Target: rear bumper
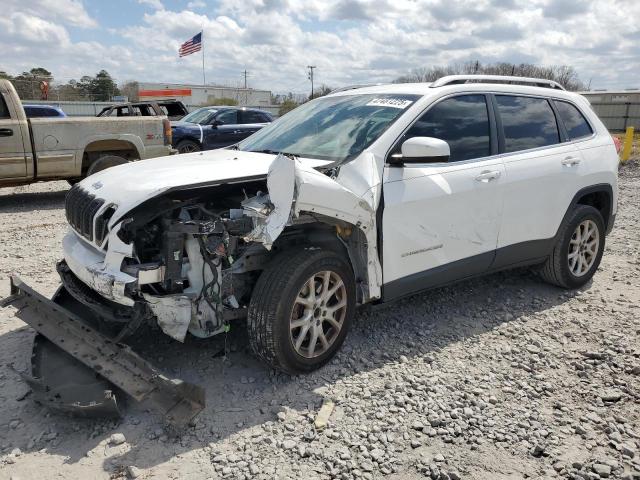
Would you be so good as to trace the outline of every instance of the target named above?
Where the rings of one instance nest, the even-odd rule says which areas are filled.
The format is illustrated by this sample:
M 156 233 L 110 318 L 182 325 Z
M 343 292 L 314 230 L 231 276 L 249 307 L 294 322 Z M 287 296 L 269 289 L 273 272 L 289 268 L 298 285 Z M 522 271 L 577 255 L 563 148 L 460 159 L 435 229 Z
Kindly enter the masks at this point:
M 128 306 L 134 306 L 134 300 L 126 295 L 127 285 L 133 285 L 137 282 L 136 278 L 121 271 L 120 267 L 121 263 L 113 264 L 108 261 L 108 256 L 88 245 L 77 236 L 73 231 L 68 231 L 63 240 L 64 258 L 70 270 L 84 283 L 104 297 L 117 303 Z

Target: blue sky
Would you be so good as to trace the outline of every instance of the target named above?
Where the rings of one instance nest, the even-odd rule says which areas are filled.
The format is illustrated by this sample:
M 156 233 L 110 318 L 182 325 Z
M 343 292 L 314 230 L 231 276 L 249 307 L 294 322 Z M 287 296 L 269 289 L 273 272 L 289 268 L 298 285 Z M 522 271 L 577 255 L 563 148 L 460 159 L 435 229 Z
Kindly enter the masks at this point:
M 65 81 L 106 68 L 120 83 L 127 80 L 198 83 L 202 80 L 200 54 L 180 59 L 177 54 L 178 46 L 204 26 L 207 80 L 228 85 L 240 85 L 242 69 L 250 70 L 249 85 L 279 92 L 306 92 L 309 88 L 305 66 L 317 64 L 316 81 L 335 87 L 356 83 L 388 82 L 414 68 L 477 60 L 574 66 L 585 83 L 591 80 L 592 88 L 617 88 L 640 87 L 640 54 L 637 47 L 640 37 L 640 1 L 612 0 L 361 0 L 3 0 L 5 14 L 0 17 L 0 42 L 3 46 L 0 68 L 14 74 L 38 65 L 51 70 L 58 81 Z

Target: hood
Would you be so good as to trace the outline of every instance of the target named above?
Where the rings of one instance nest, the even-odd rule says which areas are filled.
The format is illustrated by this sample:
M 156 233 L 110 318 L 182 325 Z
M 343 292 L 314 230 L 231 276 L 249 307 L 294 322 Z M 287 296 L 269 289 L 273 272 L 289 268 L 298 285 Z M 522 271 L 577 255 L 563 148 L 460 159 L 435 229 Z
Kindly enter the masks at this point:
M 97 197 L 105 200 L 105 207 L 112 203 L 118 206 L 109 223 L 111 227 L 131 210 L 143 202 L 170 190 L 190 188 L 265 178 L 276 155 L 240 151 L 225 149 L 168 156 L 134 162 L 110 168 L 90 176 L 80 182 L 79 186 Z M 312 168 L 330 164 L 332 162 L 321 160 L 303 159 L 304 163 Z

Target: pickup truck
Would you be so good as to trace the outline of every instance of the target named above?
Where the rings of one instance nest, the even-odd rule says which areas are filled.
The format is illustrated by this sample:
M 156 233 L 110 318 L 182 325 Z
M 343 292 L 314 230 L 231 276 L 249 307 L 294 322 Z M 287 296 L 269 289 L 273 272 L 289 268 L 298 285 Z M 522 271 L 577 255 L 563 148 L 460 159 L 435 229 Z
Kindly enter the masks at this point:
M 12 84 L 7 80 L 0 80 L 0 186 L 10 186 L 42 181 L 66 179 L 73 182 L 106 168 L 134 160 L 165 156 L 171 153 L 171 127 L 168 119 L 160 117 L 89 118 L 27 118 L 21 102 Z

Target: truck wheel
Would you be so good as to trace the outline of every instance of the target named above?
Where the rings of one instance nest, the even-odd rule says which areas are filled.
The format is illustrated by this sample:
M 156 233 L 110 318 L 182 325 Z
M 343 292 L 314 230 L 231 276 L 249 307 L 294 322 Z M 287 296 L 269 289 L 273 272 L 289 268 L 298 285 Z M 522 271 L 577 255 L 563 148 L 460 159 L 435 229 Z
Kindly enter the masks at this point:
M 351 267 L 343 257 L 334 252 L 317 248 L 306 248 L 280 257 L 263 271 L 254 288 L 248 312 L 248 331 L 251 347 L 257 356 L 272 367 L 293 374 L 312 371 L 327 363 L 335 354 L 345 339 L 355 310 L 355 281 Z
M 180 154 L 198 152 L 202 150 L 201 146 L 197 142 L 190 140 L 183 140 L 178 143 L 176 148 Z
M 125 158 L 120 156 L 114 155 L 105 155 L 94 161 L 89 167 L 85 175 L 88 176 L 111 167 L 124 164 L 130 162 Z
M 578 205 L 572 213 L 569 219 L 561 229 L 557 242 L 552 253 L 543 266 L 540 274 L 545 281 L 558 286 L 572 289 L 581 287 L 592 278 L 600 263 L 603 254 L 605 242 L 605 230 L 604 221 L 599 211 L 593 207 L 585 205 Z

